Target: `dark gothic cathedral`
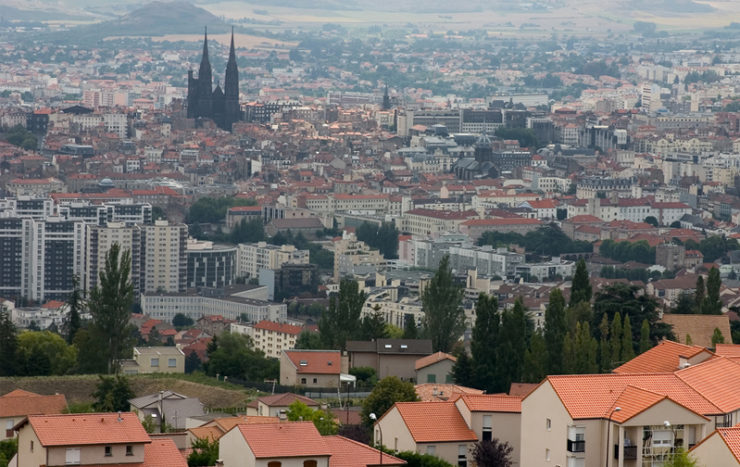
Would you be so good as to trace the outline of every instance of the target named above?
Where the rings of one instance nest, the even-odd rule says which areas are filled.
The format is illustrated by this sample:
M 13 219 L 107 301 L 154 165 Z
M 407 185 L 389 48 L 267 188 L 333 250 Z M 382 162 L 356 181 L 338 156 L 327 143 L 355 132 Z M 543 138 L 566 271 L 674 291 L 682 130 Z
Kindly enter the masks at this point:
M 208 55 L 208 48 L 207 29 L 205 34 L 202 57 L 197 78 L 193 78 L 193 71 L 189 69 L 188 76 L 187 118 L 205 118 L 212 119 L 222 129 L 231 131 L 233 122 L 241 120 L 239 97 L 238 70 L 235 55 L 233 28 L 232 32 L 229 56 L 226 68 L 224 84 L 224 90 L 217 84 L 215 90 L 212 86 L 212 71 Z

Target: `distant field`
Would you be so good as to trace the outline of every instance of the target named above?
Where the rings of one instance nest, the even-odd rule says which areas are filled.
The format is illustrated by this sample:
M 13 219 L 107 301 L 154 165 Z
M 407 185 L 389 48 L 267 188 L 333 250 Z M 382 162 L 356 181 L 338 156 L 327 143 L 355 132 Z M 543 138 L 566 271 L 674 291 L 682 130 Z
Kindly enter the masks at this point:
M 243 407 L 254 397 L 254 393 L 250 393 L 245 390 L 232 389 L 204 384 L 174 377 L 158 377 L 141 375 L 131 377 L 132 387 L 137 396 L 155 393 L 161 390 L 171 390 L 192 397 L 198 397 L 207 407 L 218 408 Z M 45 395 L 58 393 L 66 395 L 68 403 L 93 402 L 92 394 L 99 380 L 96 375 L 76 375 L 68 376 L 33 377 L 21 378 L 0 378 L 0 394 L 4 394 L 15 389 L 21 389 Z
M 270 38 L 238 33 L 234 35 L 236 48 L 256 49 L 283 50 L 288 50 L 296 46 L 298 42 L 288 42 Z M 157 36 L 151 37 L 152 41 L 159 42 L 169 41 L 174 42 L 178 41 L 199 42 L 203 40 L 203 34 L 170 34 L 172 35 Z M 230 34 L 219 34 L 217 35 L 209 35 L 209 40 L 213 40 L 227 46 L 230 42 Z

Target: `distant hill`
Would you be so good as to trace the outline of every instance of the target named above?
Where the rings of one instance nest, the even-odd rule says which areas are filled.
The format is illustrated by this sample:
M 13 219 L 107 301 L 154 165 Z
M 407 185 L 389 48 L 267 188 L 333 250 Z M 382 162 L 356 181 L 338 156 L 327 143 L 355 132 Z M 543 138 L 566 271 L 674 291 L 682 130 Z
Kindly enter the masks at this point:
M 225 33 L 230 29 L 222 20 L 205 10 L 185 1 L 157 1 L 143 5 L 116 19 L 89 25 L 83 25 L 74 28 L 65 34 L 71 34 L 79 40 L 99 40 L 107 37 L 130 36 L 159 36 L 169 34 L 185 34 L 200 33 L 205 25 L 209 28 L 209 32 L 218 33 Z
M 23 9 L 10 5 L 0 4 L 0 18 L 6 21 L 36 21 L 59 20 L 84 19 L 90 19 L 84 15 L 67 14 L 62 12 L 49 9 Z

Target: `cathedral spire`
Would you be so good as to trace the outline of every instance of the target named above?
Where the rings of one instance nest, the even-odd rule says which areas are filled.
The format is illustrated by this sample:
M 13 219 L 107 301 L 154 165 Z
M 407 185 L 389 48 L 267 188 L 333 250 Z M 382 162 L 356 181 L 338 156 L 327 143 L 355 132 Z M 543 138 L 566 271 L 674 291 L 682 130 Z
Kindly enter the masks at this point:
M 232 25 L 231 33 L 231 37 L 230 48 L 229 57 L 228 61 L 230 62 L 232 61 L 236 62 L 235 55 L 234 34 L 234 28 Z

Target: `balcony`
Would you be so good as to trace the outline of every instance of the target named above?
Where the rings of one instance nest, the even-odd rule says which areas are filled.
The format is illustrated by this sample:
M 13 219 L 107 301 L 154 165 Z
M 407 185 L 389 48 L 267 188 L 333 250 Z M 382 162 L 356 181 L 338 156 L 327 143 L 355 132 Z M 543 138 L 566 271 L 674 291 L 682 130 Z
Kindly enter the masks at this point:
M 581 453 L 585 452 L 585 440 L 575 441 L 568 439 L 567 442 L 567 450 L 568 452 L 577 453 Z
M 623 448 L 624 456 L 624 460 L 637 460 L 637 446 L 624 446 Z M 619 460 L 619 445 L 614 445 L 614 458 Z

